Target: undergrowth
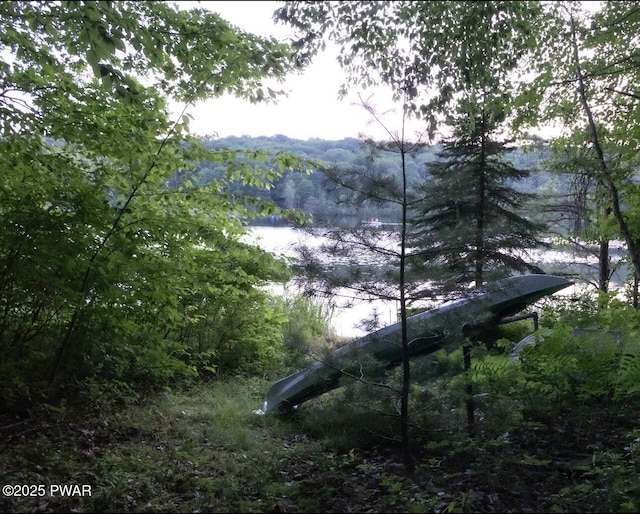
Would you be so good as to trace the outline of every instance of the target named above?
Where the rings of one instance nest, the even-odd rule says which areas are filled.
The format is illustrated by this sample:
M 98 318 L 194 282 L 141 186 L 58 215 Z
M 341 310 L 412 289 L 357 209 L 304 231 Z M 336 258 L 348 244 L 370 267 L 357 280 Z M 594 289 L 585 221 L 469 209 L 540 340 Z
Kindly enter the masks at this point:
M 398 434 L 397 397 L 400 369 L 389 370 L 383 382 L 359 381 L 306 402 L 286 416 L 256 414 L 274 377 L 228 377 L 172 391 L 159 392 L 126 404 L 59 404 L 30 411 L 29 417 L 3 416 L 0 420 L 0 466 L 3 484 L 44 486 L 45 495 L 0 496 L 0 510 L 7 512 L 571 512 L 636 512 L 640 507 L 640 401 L 636 371 L 638 353 L 635 313 L 617 311 L 588 317 L 591 330 L 598 323 L 604 331 L 577 331 L 563 319 L 556 321 L 552 335 L 524 349 L 516 362 L 509 356 L 525 325 L 500 332 L 492 343 L 474 346 L 472 369 L 465 375 L 460 349 L 444 350 L 412 361 L 411 442 L 416 464 L 414 473 L 404 472 Z M 55 484 L 90 486 L 90 496 L 49 494 Z M 474 434 L 468 431 L 466 384 L 473 384 Z M 624 331 L 624 336 L 610 332 L 613 326 Z

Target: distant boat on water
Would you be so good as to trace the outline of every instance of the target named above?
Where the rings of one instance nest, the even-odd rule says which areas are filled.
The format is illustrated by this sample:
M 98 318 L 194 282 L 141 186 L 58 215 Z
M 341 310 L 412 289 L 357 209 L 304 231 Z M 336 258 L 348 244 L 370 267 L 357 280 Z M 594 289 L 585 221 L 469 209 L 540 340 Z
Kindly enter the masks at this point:
M 374 219 L 372 218 L 368 220 L 364 220 L 361 222 L 363 227 L 372 228 L 380 228 L 384 226 L 390 227 L 393 226 L 401 226 L 402 224 L 401 223 L 387 222 L 382 222 L 377 218 Z
M 375 219 L 371 218 L 371 219 L 362 221 L 362 225 L 365 227 L 374 228 L 378 228 L 382 227 L 383 223 L 378 220 L 380 219 L 376 218 Z

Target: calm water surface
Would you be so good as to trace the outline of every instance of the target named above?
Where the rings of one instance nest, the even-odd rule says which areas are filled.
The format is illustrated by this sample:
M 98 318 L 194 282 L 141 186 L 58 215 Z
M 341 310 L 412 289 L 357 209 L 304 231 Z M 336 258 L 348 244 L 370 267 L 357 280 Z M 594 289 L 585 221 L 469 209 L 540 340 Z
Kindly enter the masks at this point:
M 322 305 L 332 309 L 332 325 L 337 335 L 348 337 L 359 337 L 370 332 L 358 326 L 362 321 L 377 314 L 380 327 L 397 322 L 397 316 L 399 305 L 397 301 L 384 301 L 380 300 L 368 301 L 354 300 L 347 289 L 341 291 L 333 298 L 322 301 Z M 282 256 L 294 258 L 296 254 L 295 247 L 301 244 L 312 247 L 322 244 L 322 239 L 308 234 L 301 230 L 288 227 L 264 227 L 251 227 L 249 241 L 269 252 Z M 560 272 L 566 272 L 568 266 L 578 266 L 582 271 L 597 270 L 597 257 L 580 257 L 567 250 L 553 249 L 552 250 L 538 251 L 530 253 L 530 260 L 535 262 L 549 273 Z M 574 286 L 561 291 L 555 294 L 576 295 L 581 286 Z M 292 284 L 280 288 L 281 293 L 292 289 Z M 620 257 L 614 255 L 614 261 Z
M 370 330 L 365 330 L 359 326 L 364 320 L 376 315 L 381 327 L 397 322 L 398 302 L 394 301 L 373 300 L 373 301 L 354 300 L 347 289 L 337 290 L 337 295 L 330 299 L 320 299 L 321 304 L 331 311 L 332 326 L 337 335 L 345 337 L 359 337 L 367 334 Z M 263 249 L 274 254 L 287 257 L 295 258 L 296 254 L 295 247 L 302 244 L 310 247 L 318 246 L 323 242 L 322 238 L 311 236 L 303 231 L 288 227 L 252 227 L 249 240 Z M 290 284 L 279 289 L 282 293 L 294 287 Z

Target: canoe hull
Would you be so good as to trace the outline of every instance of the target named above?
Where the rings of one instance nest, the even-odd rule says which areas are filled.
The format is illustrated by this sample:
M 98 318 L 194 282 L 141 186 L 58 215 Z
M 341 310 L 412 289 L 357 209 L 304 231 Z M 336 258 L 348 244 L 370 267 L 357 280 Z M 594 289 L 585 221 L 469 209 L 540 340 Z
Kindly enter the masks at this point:
M 479 288 L 458 299 L 438 307 L 407 318 L 407 328 L 410 356 L 423 355 L 435 351 L 448 341 L 463 341 L 463 326 L 470 324 L 485 323 L 515 314 L 540 299 L 567 287 L 574 283 L 562 277 L 540 274 L 511 277 Z M 327 362 L 320 361 L 273 384 L 267 393 L 263 412 L 284 412 L 310 399 L 341 386 L 340 379 L 358 368 L 358 359 L 364 354 L 372 356 L 391 367 L 402 362 L 402 326 L 398 322 L 359 338 L 334 351 Z

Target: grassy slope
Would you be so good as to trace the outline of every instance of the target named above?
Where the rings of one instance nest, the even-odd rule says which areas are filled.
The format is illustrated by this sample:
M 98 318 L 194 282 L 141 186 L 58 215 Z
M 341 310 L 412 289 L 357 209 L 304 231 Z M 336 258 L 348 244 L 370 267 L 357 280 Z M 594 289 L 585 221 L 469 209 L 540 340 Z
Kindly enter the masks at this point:
M 290 418 L 259 417 L 252 412 L 260 406 L 270 382 L 254 379 L 234 379 L 192 389 L 187 393 L 164 393 L 141 405 L 120 408 L 108 413 L 92 413 L 90 407 L 77 411 L 69 407 L 41 412 L 23 420 L 5 419 L 0 422 L 2 483 L 44 485 L 48 494 L 29 498 L 0 498 L 0 510 L 4 512 L 418 512 L 602 512 L 634 511 L 639 503 L 640 437 L 639 405 L 582 405 L 553 419 L 526 419 L 500 437 L 487 437 L 481 420 L 478 439 L 470 443 L 463 428 L 445 420 L 416 445 L 417 471 L 409 477 L 403 472 L 399 447 L 375 437 L 362 437 L 363 420 L 350 419 L 331 406 L 343 393 L 339 391 L 305 404 Z M 65 497 L 48 495 L 50 484 L 91 485 L 91 497 Z

